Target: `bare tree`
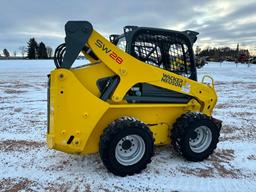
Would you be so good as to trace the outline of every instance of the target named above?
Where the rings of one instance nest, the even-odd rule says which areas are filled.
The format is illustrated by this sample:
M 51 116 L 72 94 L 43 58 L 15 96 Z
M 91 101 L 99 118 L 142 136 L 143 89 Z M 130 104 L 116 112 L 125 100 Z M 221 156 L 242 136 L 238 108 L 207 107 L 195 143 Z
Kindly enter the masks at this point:
M 16 49 L 13 53 L 13 54 L 15 58 L 17 54 Z
M 48 58 L 51 58 L 53 53 L 53 49 L 49 46 L 46 47 Z
M 201 48 L 198 46 L 196 46 L 196 50 L 195 51 L 197 57 L 201 51 Z
M 19 49 L 21 52 L 22 57 L 24 58 L 24 56 L 26 52 L 26 47 L 24 46 L 20 46 Z

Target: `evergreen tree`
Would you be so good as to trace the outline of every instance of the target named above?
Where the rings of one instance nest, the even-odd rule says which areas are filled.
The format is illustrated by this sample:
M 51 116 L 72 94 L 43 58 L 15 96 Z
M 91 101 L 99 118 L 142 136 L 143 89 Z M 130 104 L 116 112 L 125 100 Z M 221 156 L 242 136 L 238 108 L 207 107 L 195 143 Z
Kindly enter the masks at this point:
M 38 58 L 38 45 L 35 39 L 33 38 L 32 38 L 28 41 L 27 46 L 27 57 L 30 59 L 34 59 Z
M 40 42 L 38 49 L 38 58 L 41 59 L 47 59 L 48 58 L 47 54 L 47 50 L 45 44 L 42 42 Z
M 10 58 L 10 54 L 8 50 L 6 49 L 4 49 L 3 52 L 4 56 L 8 58 L 9 56 Z

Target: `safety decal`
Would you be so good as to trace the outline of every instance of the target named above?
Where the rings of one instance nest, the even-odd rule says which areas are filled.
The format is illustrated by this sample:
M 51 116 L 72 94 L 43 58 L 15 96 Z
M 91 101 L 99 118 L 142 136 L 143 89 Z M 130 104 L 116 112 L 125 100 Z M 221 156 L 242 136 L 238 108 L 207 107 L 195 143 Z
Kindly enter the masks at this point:
M 187 83 L 183 86 L 182 87 L 182 91 L 186 93 L 189 93 L 190 91 L 190 85 L 191 84 Z

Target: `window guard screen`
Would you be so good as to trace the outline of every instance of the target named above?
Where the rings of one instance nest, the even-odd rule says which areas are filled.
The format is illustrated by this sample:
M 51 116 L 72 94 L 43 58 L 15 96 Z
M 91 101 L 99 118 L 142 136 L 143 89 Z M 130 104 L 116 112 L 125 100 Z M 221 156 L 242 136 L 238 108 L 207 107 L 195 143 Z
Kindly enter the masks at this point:
M 191 55 L 187 45 L 186 41 L 177 35 L 173 34 L 174 35 L 159 34 L 155 33 L 155 34 L 145 32 L 139 34 L 134 37 L 131 46 L 131 55 L 144 62 L 164 69 L 190 78 L 191 72 Z

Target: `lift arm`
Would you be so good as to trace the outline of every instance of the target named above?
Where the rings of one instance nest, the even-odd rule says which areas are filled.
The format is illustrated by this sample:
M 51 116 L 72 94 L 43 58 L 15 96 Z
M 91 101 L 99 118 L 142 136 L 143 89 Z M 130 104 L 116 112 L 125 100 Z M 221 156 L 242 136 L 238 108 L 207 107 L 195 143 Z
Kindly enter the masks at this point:
M 66 35 L 65 41 L 66 43 L 66 52 L 61 67 L 69 69 L 80 52 L 86 46 L 88 51 L 83 51 L 86 57 L 90 57 L 90 50 L 95 55 L 94 59 L 98 59 L 117 75 L 120 77 L 120 81 L 111 98 L 113 102 L 117 103 L 117 104 L 123 100 L 126 93 L 131 87 L 138 83 L 147 83 L 191 96 L 197 100 L 201 105 L 201 112 L 210 116 L 215 105 L 216 105 L 217 99 L 216 93 L 213 86 L 210 86 L 171 72 L 145 63 L 133 57 L 120 49 L 94 30 L 92 26 L 89 22 L 75 21 L 70 21 L 65 25 Z

